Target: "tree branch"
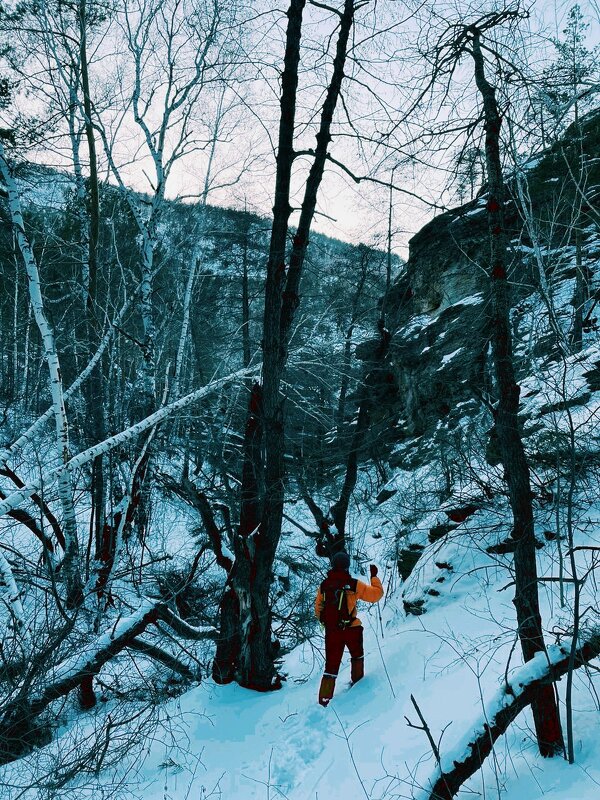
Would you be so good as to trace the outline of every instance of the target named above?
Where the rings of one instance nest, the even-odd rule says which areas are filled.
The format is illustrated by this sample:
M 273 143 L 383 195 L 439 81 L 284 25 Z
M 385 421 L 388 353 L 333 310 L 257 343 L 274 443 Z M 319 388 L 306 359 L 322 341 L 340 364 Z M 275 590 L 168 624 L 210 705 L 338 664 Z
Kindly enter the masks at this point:
M 474 729 L 468 745 L 442 756 L 441 763 L 429 782 L 430 787 L 422 793 L 420 800 L 452 800 L 466 781 L 481 768 L 482 764 L 490 754 L 497 739 L 505 733 L 512 721 L 528 706 L 533 702 L 540 688 L 557 681 L 569 671 L 570 647 L 554 645 L 548 648 L 548 653 L 540 652 L 530 661 L 513 671 L 512 676 L 489 704 L 484 714 Z M 580 668 L 600 655 L 600 629 L 596 629 L 589 636 L 587 641 L 575 651 L 574 668 Z M 445 769 L 443 765 L 452 765 Z
M 127 648 L 141 653 L 163 664 L 173 671 L 178 673 L 187 679 L 192 680 L 194 677 L 194 673 L 188 666 L 166 651 L 153 644 L 138 638 L 134 638 L 127 646 Z

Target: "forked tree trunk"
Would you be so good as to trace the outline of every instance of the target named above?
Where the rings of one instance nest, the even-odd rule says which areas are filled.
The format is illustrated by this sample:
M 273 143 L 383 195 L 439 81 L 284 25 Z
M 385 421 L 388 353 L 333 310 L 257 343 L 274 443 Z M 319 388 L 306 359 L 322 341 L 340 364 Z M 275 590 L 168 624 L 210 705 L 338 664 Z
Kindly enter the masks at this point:
M 500 139 L 501 119 L 494 88 L 486 78 L 479 30 L 472 29 L 472 53 L 475 65 L 475 80 L 482 98 L 485 124 L 485 149 L 488 186 L 487 210 L 490 235 L 490 276 L 492 307 L 491 337 L 499 400 L 496 412 L 495 425 L 513 517 L 512 537 L 515 541 L 514 563 L 516 588 L 514 602 L 516 609 L 519 637 L 524 659 L 528 661 L 545 648 L 539 604 L 533 509 L 529 468 L 521 436 L 518 418 L 520 388 L 516 381 L 509 314 L 510 310 L 510 293 L 507 271 L 507 251 L 504 212 L 505 194 L 500 154 Z M 564 750 L 559 714 L 553 687 L 548 684 L 536 688 L 531 702 L 538 745 L 542 755 L 551 756 Z
M 234 546 L 236 559 L 220 607 L 221 636 L 218 641 L 213 673 L 216 679 L 226 682 L 236 677 L 243 685 L 257 689 L 269 690 L 274 684 L 274 663 L 263 663 L 262 654 L 270 649 L 270 618 L 261 618 L 258 611 L 263 607 L 262 596 L 268 597 L 271 580 L 269 575 L 266 586 L 258 587 L 255 560 L 270 559 L 263 547 L 264 536 L 259 530 L 264 501 L 262 444 L 264 425 L 263 387 L 266 382 L 269 388 L 269 426 L 274 425 L 272 405 L 279 402 L 280 320 L 282 296 L 286 272 L 285 263 L 289 216 L 291 212 L 290 199 L 291 172 L 294 159 L 294 128 L 303 12 L 306 0 L 291 0 L 287 15 L 286 45 L 280 104 L 281 110 L 276 167 L 275 198 L 265 292 L 265 310 L 263 332 L 263 386 L 254 383 L 251 391 L 245 433 L 239 528 Z M 273 452 L 269 462 L 273 471 Z
M 232 604 L 226 593 L 224 599 L 232 613 L 239 613 L 239 651 L 233 659 L 237 677 L 241 685 L 261 691 L 277 688 L 271 636 L 271 617 L 269 597 L 274 559 L 281 534 L 284 498 L 284 457 L 285 435 L 281 381 L 286 364 L 292 324 L 299 302 L 299 287 L 311 227 L 331 136 L 331 126 L 342 83 L 349 38 L 355 11 L 353 0 L 346 0 L 341 16 L 332 76 L 323 105 L 313 162 L 307 179 L 298 228 L 293 240 L 288 270 L 286 274 L 286 250 L 289 226 L 291 173 L 294 160 L 294 129 L 303 13 L 306 0 L 290 0 L 283 71 L 274 207 L 265 292 L 265 306 L 263 326 L 263 378 L 259 393 L 253 389 L 247 427 L 254 430 L 252 447 L 246 442 L 239 535 L 231 583 L 237 602 Z M 257 398 L 262 407 L 261 422 L 252 423 Z

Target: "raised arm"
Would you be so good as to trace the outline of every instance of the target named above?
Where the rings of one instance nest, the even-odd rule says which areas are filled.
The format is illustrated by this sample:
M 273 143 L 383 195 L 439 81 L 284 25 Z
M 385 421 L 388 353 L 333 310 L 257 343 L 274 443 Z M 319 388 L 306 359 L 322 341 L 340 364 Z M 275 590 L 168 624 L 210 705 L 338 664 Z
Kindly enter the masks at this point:
M 384 593 L 382 584 L 379 578 L 373 575 L 370 580 L 370 585 L 358 580 L 357 583 L 357 598 L 372 603 L 378 602 L 383 597 Z

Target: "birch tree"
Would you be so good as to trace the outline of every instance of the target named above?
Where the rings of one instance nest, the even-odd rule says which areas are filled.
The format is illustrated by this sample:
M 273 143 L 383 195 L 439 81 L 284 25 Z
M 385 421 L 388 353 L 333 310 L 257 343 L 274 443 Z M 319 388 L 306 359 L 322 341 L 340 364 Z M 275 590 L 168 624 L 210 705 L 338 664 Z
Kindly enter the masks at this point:
M 79 266 L 77 281 L 81 288 L 80 301 L 74 332 L 77 348 L 86 363 L 90 363 L 105 332 L 106 289 L 101 298 L 99 275 L 100 185 L 96 138 L 92 120 L 93 99 L 90 77 L 94 59 L 89 56 L 89 37 L 93 35 L 92 51 L 96 52 L 110 27 L 110 13 L 94 0 L 80 0 L 72 5 L 46 0 L 39 4 L 23 3 L 18 10 L 17 20 L 20 55 L 15 67 L 23 85 L 36 97 L 44 99 L 51 110 L 56 110 L 66 125 L 64 136 L 68 144 L 74 179 L 76 200 L 75 209 L 79 228 L 76 247 Z M 105 401 L 106 387 L 105 363 L 101 357 L 95 360 L 89 379 L 82 386 L 82 393 L 86 407 L 85 430 L 89 445 L 106 437 Z M 94 538 L 98 542 L 104 525 L 106 496 L 106 477 L 103 463 L 101 458 L 92 465 L 90 485 Z
M 5 153 L 4 145 L 0 141 L 0 172 L 6 188 L 9 209 L 16 242 L 22 257 L 28 280 L 29 292 L 34 315 L 42 341 L 49 374 L 50 389 L 56 432 L 56 441 L 59 457 L 64 465 L 69 461 L 70 453 L 67 417 L 59 358 L 56 348 L 54 332 L 46 316 L 39 273 L 37 263 L 26 233 L 17 185 Z M 60 476 L 58 485 L 63 514 L 63 530 L 65 542 L 65 552 L 62 570 L 64 579 L 68 604 L 73 607 L 83 600 L 77 524 L 74 506 L 72 485 L 68 473 L 64 470 Z

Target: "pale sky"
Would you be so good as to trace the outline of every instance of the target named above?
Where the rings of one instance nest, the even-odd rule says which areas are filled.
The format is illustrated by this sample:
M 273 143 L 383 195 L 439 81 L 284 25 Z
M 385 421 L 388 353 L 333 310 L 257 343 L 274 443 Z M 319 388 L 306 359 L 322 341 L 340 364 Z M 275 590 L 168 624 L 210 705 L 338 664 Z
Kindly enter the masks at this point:
M 347 109 L 357 130 L 381 142 L 381 133 L 389 131 L 413 98 L 411 85 L 422 66 L 416 59 L 415 43 L 428 37 L 420 17 L 434 9 L 438 17 L 452 19 L 470 5 L 466 0 L 431 0 L 419 6 L 413 18 L 407 9 L 413 1 L 381 0 L 359 11 L 353 39 L 355 62 L 348 61 L 343 93 L 346 107 L 340 107 L 330 153 L 357 174 L 371 174 L 386 182 L 398 157 L 378 144 L 357 144 L 352 128 L 343 118 Z M 274 152 L 279 116 L 279 77 L 284 47 L 284 1 L 279 14 L 270 12 L 268 4 L 253 22 L 251 38 L 243 40 L 243 59 L 249 66 L 232 68 L 224 103 L 229 109 L 211 162 L 214 187 L 208 198 L 210 203 L 248 209 L 267 216 L 272 208 L 274 181 Z M 347 241 L 383 244 L 387 235 L 389 188 L 367 182 L 357 183 L 329 163 L 320 191 L 314 229 Z M 335 16 L 306 4 L 297 122 L 297 149 L 312 148 L 323 88 L 331 73 L 333 45 L 324 57 L 323 43 L 333 31 Z M 130 110 L 123 113 L 104 111 L 105 127 L 115 137 L 114 157 L 127 184 L 149 192 L 154 168 Z M 100 107 L 105 96 L 126 107 L 132 81 L 132 67 L 125 48 L 114 33 L 90 44 L 93 61 L 92 85 Z M 432 203 L 456 203 L 456 199 L 442 193 L 449 156 L 434 149 L 427 153 L 414 146 L 406 148 L 416 160 L 398 167 L 393 183 Z M 572 2 L 535 0 L 529 21 L 523 25 L 535 38 L 535 57 L 541 59 L 552 50 L 549 38 L 560 34 Z M 167 196 L 188 198 L 201 195 L 211 150 L 205 141 L 176 164 L 168 181 Z M 408 239 L 435 213 L 427 204 L 394 191 L 393 227 L 395 252 L 406 257 Z M 452 105 L 441 106 L 437 122 L 472 112 L 472 97 L 468 89 L 470 64 L 457 71 Z M 218 95 L 209 88 L 201 93 L 192 117 L 192 127 L 199 138 L 208 141 Z M 56 135 L 50 144 L 46 142 L 34 157 L 47 162 L 69 166 L 69 139 Z M 589 43 L 600 42 L 598 0 L 585 0 L 580 4 L 591 25 Z M 309 160 L 303 157 L 294 163 L 295 205 L 299 205 Z M 426 97 L 413 122 L 399 130 L 395 141 L 402 147 L 427 117 L 418 115 L 428 106 Z M 160 56 L 152 53 L 145 68 L 158 88 L 164 80 Z M 45 53 L 31 54 L 31 74 L 43 73 Z M 21 99 L 28 111 L 42 106 L 42 92 Z M 182 60 L 184 71 L 193 55 L 184 47 Z M 159 89 L 152 100 L 159 115 L 161 98 Z M 122 37 L 126 18 L 121 14 L 117 19 Z M 482 4 L 472 2 L 475 20 Z M 240 13 L 249 15 L 248 6 L 242 5 Z M 106 159 L 101 156 L 106 175 Z M 299 218 L 293 213 L 292 224 Z
M 333 165 L 329 165 L 320 190 L 318 208 L 321 213 L 315 220 L 314 228 L 333 237 L 356 242 L 370 242 L 377 236 L 382 240 L 387 235 L 389 191 L 386 187 L 366 183 L 356 184 Z M 244 197 L 250 208 L 262 214 L 269 214 L 272 202 L 274 157 L 266 152 L 265 160 L 261 160 L 261 174 L 237 185 L 214 193 L 213 202 L 240 206 Z M 401 256 L 407 256 L 407 240 L 437 212 L 423 204 L 394 192 L 394 248 Z M 445 177 L 430 169 L 408 167 L 397 171 L 395 183 L 424 198 L 437 203 Z M 550 3 L 539 0 L 531 8 L 530 28 L 538 32 L 545 27 L 545 37 L 560 36 L 569 10 L 573 4 L 569 2 Z M 588 40 L 590 44 L 600 41 L 597 6 L 584 0 L 580 5 L 591 24 Z M 190 171 L 184 170 L 173 179 L 172 193 L 190 193 Z M 349 150 L 342 141 L 333 139 L 331 151 L 334 156 L 345 161 Z M 276 133 L 278 107 L 274 103 L 270 107 L 272 131 Z M 392 104 L 399 102 L 391 86 L 381 86 Z M 239 150 L 239 140 L 230 146 L 234 153 Z M 379 173 L 382 179 L 389 179 L 389 171 Z M 357 159 L 350 157 L 348 163 L 355 164 Z M 307 8 L 308 19 L 314 9 Z M 368 171 L 368 165 L 362 169 L 363 174 Z M 392 72 L 397 76 L 402 74 L 397 70 Z M 296 213 L 292 218 L 292 222 L 298 219 Z

